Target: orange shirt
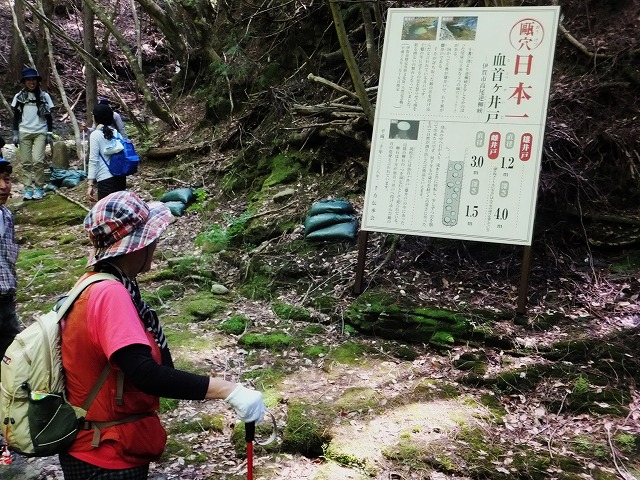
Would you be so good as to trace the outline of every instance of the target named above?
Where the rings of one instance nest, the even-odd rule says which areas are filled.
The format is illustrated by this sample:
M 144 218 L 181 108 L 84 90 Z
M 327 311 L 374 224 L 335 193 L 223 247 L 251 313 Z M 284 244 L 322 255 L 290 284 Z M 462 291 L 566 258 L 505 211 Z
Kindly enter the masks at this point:
M 81 406 L 112 354 L 125 346 L 139 344 L 151 346 L 153 359 L 160 364 L 161 358 L 160 350 L 140 319 L 127 289 L 118 281 L 106 280 L 90 285 L 77 299 L 62 326 L 62 358 L 65 371 L 68 399 L 71 404 Z M 103 468 L 120 469 L 143 465 L 158 458 L 164 449 L 166 435 L 157 414 L 132 422 L 102 429 L 100 445 L 96 448 L 91 446 L 93 430 L 81 430 L 68 452 L 77 459 Z M 113 369 L 86 415 L 86 420 L 99 421 L 114 421 L 136 413 L 155 412 L 159 407 L 159 398 L 142 392 L 129 383 L 125 376 L 124 397 L 124 406 L 115 405 L 116 378 L 117 366 L 112 364 Z

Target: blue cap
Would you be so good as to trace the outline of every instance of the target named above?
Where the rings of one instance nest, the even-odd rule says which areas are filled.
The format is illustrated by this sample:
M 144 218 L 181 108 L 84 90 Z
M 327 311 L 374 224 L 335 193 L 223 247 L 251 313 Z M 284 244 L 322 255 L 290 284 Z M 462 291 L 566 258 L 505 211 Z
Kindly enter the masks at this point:
M 34 78 L 39 81 L 41 80 L 41 76 L 38 73 L 36 69 L 29 67 L 27 67 L 22 69 L 22 75 L 21 82 L 23 82 L 27 79 Z
M 99 104 L 106 105 L 110 105 L 110 101 L 108 98 L 104 97 L 98 97 L 98 99 L 97 103 Z

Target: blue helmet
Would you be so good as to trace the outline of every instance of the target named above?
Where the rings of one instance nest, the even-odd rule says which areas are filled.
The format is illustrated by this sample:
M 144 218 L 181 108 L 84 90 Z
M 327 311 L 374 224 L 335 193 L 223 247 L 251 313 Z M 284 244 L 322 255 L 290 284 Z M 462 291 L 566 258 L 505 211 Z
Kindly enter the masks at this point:
M 40 76 L 35 68 L 27 67 L 26 67 L 22 69 L 22 75 L 21 82 L 23 82 L 27 79 L 35 78 L 35 79 L 39 81 L 41 80 L 41 76 Z

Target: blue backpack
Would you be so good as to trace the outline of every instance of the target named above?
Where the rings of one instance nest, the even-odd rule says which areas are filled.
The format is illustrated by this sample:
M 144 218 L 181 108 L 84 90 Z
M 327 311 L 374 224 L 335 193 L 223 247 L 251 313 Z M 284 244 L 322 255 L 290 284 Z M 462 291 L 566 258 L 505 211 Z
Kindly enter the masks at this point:
M 125 176 L 135 174 L 138 169 L 139 158 L 132 143 L 128 139 L 124 139 L 117 131 L 114 131 L 114 138 L 123 149 L 117 148 L 118 152 L 110 154 L 109 162 L 99 151 L 100 156 L 112 175 L 117 176 Z

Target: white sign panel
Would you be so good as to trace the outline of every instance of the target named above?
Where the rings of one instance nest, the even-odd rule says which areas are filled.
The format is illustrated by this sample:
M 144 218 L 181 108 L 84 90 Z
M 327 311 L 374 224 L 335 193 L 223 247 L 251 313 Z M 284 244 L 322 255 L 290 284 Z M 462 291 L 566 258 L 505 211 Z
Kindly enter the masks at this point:
M 560 7 L 516 7 L 512 8 L 453 8 L 433 9 L 411 8 L 389 10 L 362 222 L 362 230 L 527 245 L 531 244 L 546 114 Z

